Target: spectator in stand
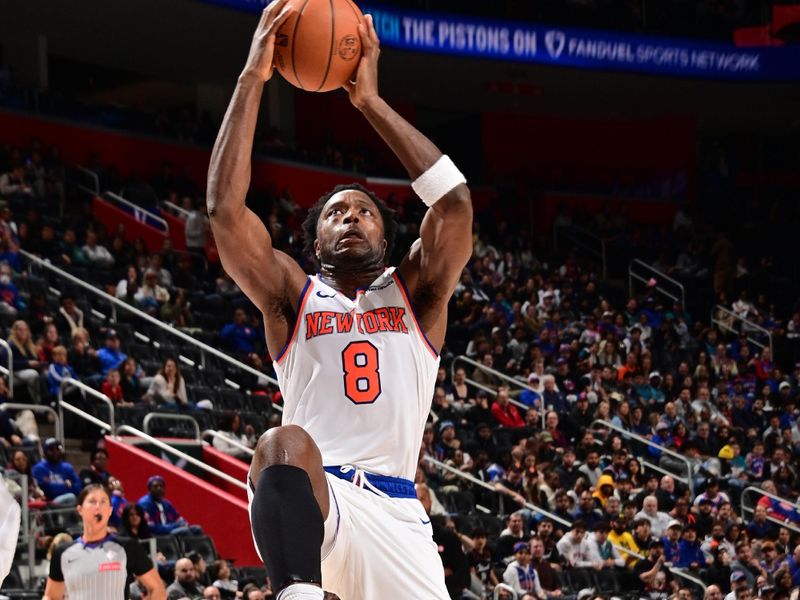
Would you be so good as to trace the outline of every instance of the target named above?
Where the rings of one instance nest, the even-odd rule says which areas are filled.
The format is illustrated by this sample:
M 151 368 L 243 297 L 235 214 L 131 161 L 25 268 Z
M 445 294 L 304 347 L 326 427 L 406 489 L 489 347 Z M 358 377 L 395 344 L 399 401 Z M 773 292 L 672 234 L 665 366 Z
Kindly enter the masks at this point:
M 591 487 L 597 487 L 604 471 L 600 467 L 600 453 L 595 449 L 590 449 L 587 453 L 585 462 L 578 470 L 580 475 L 586 477 Z
M 237 355 L 248 355 L 254 352 L 258 352 L 264 345 L 264 335 L 262 330 L 248 322 L 248 316 L 246 312 L 243 308 L 237 308 L 234 313 L 233 322 L 224 326 L 220 334 L 221 341 L 227 350 Z
M 123 362 L 121 372 L 120 384 L 122 388 L 124 397 L 126 401 L 135 403 L 141 400 L 144 392 L 149 388 L 149 384 L 145 386 L 145 372 L 139 367 L 134 358 L 128 357 Z
M 142 496 L 137 502 L 143 509 L 147 523 L 151 532 L 155 535 L 162 535 L 166 534 L 181 535 L 190 533 L 198 535 L 204 533 L 199 525 L 190 525 L 178 512 L 169 500 L 164 497 L 165 489 L 165 479 L 159 475 L 152 475 L 147 482 L 148 493 Z
M 189 558 L 179 558 L 175 564 L 175 580 L 166 588 L 167 600 L 202 600 L 203 596 L 203 588 L 197 582 L 197 573 L 194 565 Z
M 66 228 L 62 236 L 62 240 L 58 244 L 60 254 L 60 258 L 64 265 L 69 266 L 75 266 L 79 267 L 88 265 L 88 261 L 82 248 L 78 245 L 75 231 L 71 228 Z
M 88 263 L 92 267 L 102 269 L 111 269 L 114 265 L 114 258 L 109 250 L 105 246 L 98 244 L 97 233 L 91 229 L 86 232 L 85 244 L 82 249 Z
M 43 508 L 46 502 L 46 497 L 44 492 L 38 484 L 36 478 L 33 476 L 31 464 L 27 454 L 22 450 L 16 450 L 13 454 L 11 461 L 6 470 L 26 476 L 28 481 L 28 495 L 30 507 Z
M 64 450 L 62 444 L 54 438 L 48 438 L 43 445 L 44 458 L 33 467 L 32 473 L 38 485 L 44 492 L 47 500 L 58 506 L 75 506 L 77 495 L 83 487 L 74 467 L 70 464 L 64 461 Z
M 53 349 L 61 344 L 60 337 L 56 325 L 52 322 L 46 324 L 42 333 L 36 343 L 39 359 L 44 364 L 53 362 Z
M 651 531 L 653 535 L 660 538 L 666 531 L 672 520 L 668 514 L 658 510 L 658 500 L 655 495 L 651 495 L 644 498 L 642 510 L 635 515 L 635 519 L 645 518 L 651 523 Z
M 48 387 L 51 397 L 57 398 L 63 381 L 69 378 L 78 380 L 78 377 L 74 370 L 67 362 L 67 349 L 63 346 L 59 345 L 54 348 L 52 353 L 53 357 L 53 361 L 49 366 L 47 372 Z M 64 391 L 65 396 L 77 390 L 76 386 L 69 384 Z
M 117 407 L 131 407 L 135 405 L 133 402 L 129 402 L 125 400 L 123 389 L 120 383 L 120 373 L 118 369 L 111 368 L 107 373 L 106 378 L 101 387 L 101 393 L 105 394 Z
M 241 417 L 238 413 L 231 411 L 225 411 L 220 418 L 218 426 L 218 432 L 222 437 L 214 436 L 212 443 L 213 447 L 220 451 L 245 461 L 249 463 L 251 455 L 237 445 L 226 442 L 226 438 L 251 449 L 252 448 L 247 436 L 241 432 Z
M 157 282 L 158 286 L 165 289 L 169 289 L 173 287 L 173 279 L 169 270 L 164 267 L 164 256 L 159 253 L 154 253 L 150 255 L 148 262 L 149 266 L 145 273 L 145 281 L 147 281 L 147 274 L 150 270 L 156 274 Z M 160 302 L 165 301 L 159 299 Z
M 580 495 L 578 505 L 572 513 L 572 519 L 574 523 L 581 522 L 585 524 L 585 527 L 592 527 L 603 519 L 603 515 L 595 506 L 594 498 L 592 494 L 588 489 L 584 489 Z
M 150 314 L 157 314 L 161 305 L 169 300 L 170 295 L 167 289 L 161 286 L 158 280 L 158 272 L 152 269 L 148 269 L 144 274 L 144 282 L 138 290 L 134 297 L 141 310 Z
M 121 345 L 120 338 L 117 332 L 113 329 L 106 332 L 106 344 L 104 348 L 100 349 L 97 353 L 97 357 L 100 363 L 101 376 L 105 377 L 110 369 L 114 368 L 119 369 L 120 365 L 126 360 L 127 356 L 121 350 Z
M 504 561 L 513 555 L 513 549 L 515 544 L 526 539 L 525 525 L 524 524 L 526 515 L 524 511 L 517 511 L 508 516 L 507 527 L 500 532 L 496 545 L 496 557 L 498 561 Z
M 472 532 L 472 537 L 474 544 L 473 548 L 469 551 L 467 556 L 469 561 L 472 581 L 471 591 L 481 597 L 497 585 L 498 579 L 492 565 L 493 562 L 491 550 L 487 545 L 487 532 L 483 529 L 478 528 Z
M 71 336 L 72 344 L 68 352 L 67 360 L 81 380 L 92 386 L 103 380 L 103 376 L 99 373 L 100 369 L 100 363 L 97 356 L 97 351 L 91 345 L 88 331 L 81 327 L 74 329 Z
M 111 474 L 107 471 L 108 457 L 108 452 L 103 448 L 98 448 L 92 451 L 90 466 L 80 472 L 79 476 L 84 486 L 94 483 L 108 487 L 109 481 Z
M 24 386 L 32 402 L 36 404 L 41 404 L 41 389 L 39 383 L 40 370 L 43 366 L 39 358 L 38 350 L 32 340 L 30 330 L 26 322 L 21 320 L 13 323 L 8 341 L 11 348 L 15 383 L 19 383 Z
M 115 294 L 117 298 L 122 299 L 126 298 L 129 294 L 129 287 L 134 287 L 138 292 L 139 280 L 139 274 L 136 266 L 131 264 L 127 268 L 125 277 L 119 280 L 116 287 Z
M 6 199 L 10 199 L 14 196 L 31 197 L 35 194 L 33 188 L 26 179 L 25 168 L 21 165 L 16 165 L 11 170 L 0 175 L 0 197 Z
M 24 444 L 21 432 L 12 418 L 5 410 L 0 410 L 0 444 L 3 447 L 8 448 L 12 446 L 20 446 Z M 0 402 L 4 402 L 8 399 L 3 398 Z
M 147 392 L 144 399 L 149 402 L 154 403 L 169 408 L 190 408 L 190 405 L 187 394 L 185 381 L 181 374 L 180 368 L 176 359 L 167 357 L 158 373 L 153 379 Z
M 519 595 L 525 594 L 527 592 L 533 592 L 535 597 L 541 600 L 547 599 L 539 581 L 537 571 L 531 563 L 531 554 L 530 545 L 525 542 L 519 542 L 514 545 L 514 559 L 507 567 L 503 575 L 503 582 L 510 587 Z
M 498 388 L 496 398 L 491 408 L 492 415 L 497 423 L 501 426 L 510 429 L 520 428 L 525 426 L 525 421 L 520 415 L 518 410 L 510 401 L 508 386 L 502 385 Z
M 84 328 L 84 315 L 82 310 L 77 307 L 74 296 L 68 293 L 63 293 L 59 299 L 60 307 L 55 319 L 55 324 L 58 330 L 65 338 L 72 338 L 76 330 Z
M 12 270 L 8 262 L 4 261 L 0 265 L 0 315 L 13 318 L 17 316 L 20 311 L 24 309 L 24 305 L 21 300 L 18 290 L 12 279 L 13 275 Z
M 600 559 L 596 552 L 592 547 L 587 532 L 587 524 L 583 521 L 577 520 L 573 523 L 571 531 L 561 538 L 557 544 L 559 554 L 563 557 L 565 566 L 578 569 L 583 568 L 593 568 L 599 570 L 602 566 Z
M 121 519 L 120 532 L 127 537 L 138 539 L 148 539 L 152 537 L 143 508 L 139 504 L 133 503 L 129 503 L 123 508 Z
M 185 224 L 185 238 L 187 250 L 193 252 L 204 254 L 206 245 L 209 227 L 208 218 L 206 214 L 204 204 L 199 201 L 193 201 L 187 196 L 183 201 L 183 207 L 189 211 Z

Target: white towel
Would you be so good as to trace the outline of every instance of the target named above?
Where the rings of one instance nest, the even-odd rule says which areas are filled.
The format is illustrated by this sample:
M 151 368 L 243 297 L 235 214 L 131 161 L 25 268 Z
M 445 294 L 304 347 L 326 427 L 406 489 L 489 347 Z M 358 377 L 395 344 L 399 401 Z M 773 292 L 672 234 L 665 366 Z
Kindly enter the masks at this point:
M 7 490 L 4 479 L 0 478 L 0 586 L 5 579 L 11 568 L 16 549 L 20 525 L 20 516 L 21 510 L 19 505 Z

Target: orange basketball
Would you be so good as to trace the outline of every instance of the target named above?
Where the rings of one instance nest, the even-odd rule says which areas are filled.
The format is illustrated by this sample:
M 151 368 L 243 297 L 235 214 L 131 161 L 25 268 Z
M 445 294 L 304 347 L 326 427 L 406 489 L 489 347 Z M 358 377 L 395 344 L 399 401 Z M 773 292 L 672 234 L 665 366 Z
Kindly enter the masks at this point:
M 288 4 L 295 11 L 277 32 L 274 62 L 277 69 L 288 82 L 301 89 L 314 92 L 325 92 L 339 88 L 352 77 L 362 54 L 361 41 L 357 28 L 358 24 L 364 22 L 363 14 L 351 0 L 289 0 Z

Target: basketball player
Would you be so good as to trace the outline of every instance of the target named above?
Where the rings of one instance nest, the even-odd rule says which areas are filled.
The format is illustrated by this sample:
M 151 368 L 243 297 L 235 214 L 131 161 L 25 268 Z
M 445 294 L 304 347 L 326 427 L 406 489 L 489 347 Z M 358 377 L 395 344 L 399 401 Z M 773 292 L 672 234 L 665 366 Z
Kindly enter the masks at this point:
M 471 253 L 472 205 L 465 179 L 449 158 L 386 104 L 377 93 L 379 42 L 371 17 L 359 29 L 364 53 L 353 81 L 345 86 L 351 101 L 395 153 L 411 177 L 415 191 L 429 207 L 421 225 L 420 236 L 397 268 L 386 268 L 395 229 L 391 211 L 372 193 L 356 184 L 333 189 L 312 208 L 304 226 L 308 245 L 321 266 L 318 275 L 309 276 L 287 255 L 274 249 L 264 224 L 244 205 L 250 178 L 252 143 L 264 82 L 272 77 L 275 31 L 287 17 L 286 0 L 278 0 L 265 8 L 213 151 L 208 182 L 208 210 L 223 266 L 264 315 L 267 343 L 284 396 L 283 425 L 261 436 L 249 473 L 251 525 L 255 542 L 280 600 L 322 599 L 321 585 L 344 600 L 387 598 L 447 600 L 442 564 L 433 541 L 430 521 L 416 497 L 412 481 L 445 335 L 447 302 Z

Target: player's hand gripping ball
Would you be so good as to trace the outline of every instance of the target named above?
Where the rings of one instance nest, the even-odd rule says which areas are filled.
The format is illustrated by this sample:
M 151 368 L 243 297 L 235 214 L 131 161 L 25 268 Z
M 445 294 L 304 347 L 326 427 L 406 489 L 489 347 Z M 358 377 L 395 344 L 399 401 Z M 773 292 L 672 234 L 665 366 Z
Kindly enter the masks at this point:
M 352 0 L 289 0 L 287 6 L 294 10 L 277 31 L 274 55 L 274 65 L 282 76 L 291 84 L 306 91 L 325 92 L 340 88 L 353 77 L 362 54 L 361 41 L 358 30 L 359 23 L 364 23 L 364 16 Z

